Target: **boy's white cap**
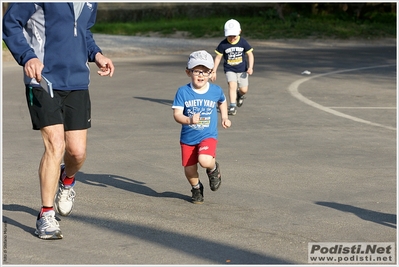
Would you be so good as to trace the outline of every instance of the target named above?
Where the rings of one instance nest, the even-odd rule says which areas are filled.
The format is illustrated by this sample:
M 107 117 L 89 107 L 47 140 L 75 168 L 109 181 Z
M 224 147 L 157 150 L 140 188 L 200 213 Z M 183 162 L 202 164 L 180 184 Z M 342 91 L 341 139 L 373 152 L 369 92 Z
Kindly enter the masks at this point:
M 202 65 L 208 68 L 209 69 L 213 69 L 214 65 L 214 62 L 212 57 L 209 53 L 204 50 L 199 50 L 201 51 L 198 51 L 191 53 L 188 60 L 187 67 L 189 69 L 191 69 L 197 66 Z
M 236 20 L 232 19 L 229 19 L 225 24 L 224 28 L 225 36 L 236 36 L 240 35 L 241 31 L 240 23 Z

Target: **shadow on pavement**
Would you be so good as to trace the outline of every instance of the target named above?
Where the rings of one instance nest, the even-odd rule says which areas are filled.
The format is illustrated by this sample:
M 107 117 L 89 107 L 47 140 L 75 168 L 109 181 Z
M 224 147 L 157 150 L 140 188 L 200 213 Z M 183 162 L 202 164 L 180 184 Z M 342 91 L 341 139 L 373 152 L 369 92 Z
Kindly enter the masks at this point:
M 29 214 L 35 217 L 38 215 L 38 211 L 32 208 L 24 206 L 17 204 L 10 204 L 4 205 L 3 203 L 3 211 L 9 211 L 24 212 Z M 12 225 L 13 225 L 19 228 L 32 235 L 33 236 L 37 236 L 33 233 L 35 232 L 35 228 L 24 225 L 17 221 L 9 217 L 5 216 L 4 215 L 2 219 L 4 223 Z
M 174 232 L 141 225 L 123 222 L 121 221 L 90 216 L 83 216 L 75 214 L 70 219 L 105 228 L 120 233 L 118 234 L 129 235 L 138 238 L 146 242 L 150 242 L 159 245 L 197 257 L 202 259 L 206 259 L 217 264 L 225 264 L 226 262 L 230 264 L 290 264 L 287 261 L 230 245 Z M 36 217 L 38 211 L 25 206 L 14 204 L 8 205 L 3 205 L 3 210 L 18 212 L 25 212 Z M 34 236 L 34 228 L 23 225 L 14 220 L 9 217 L 3 216 L 3 222 L 18 227 Z M 157 193 L 142 185 L 137 185 L 137 192 L 155 195 Z M 155 262 L 147 264 L 157 264 Z
M 395 214 L 390 214 L 378 212 L 366 209 L 360 208 L 350 205 L 337 203 L 335 202 L 315 202 L 315 204 L 331 208 L 345 212 L 353 213 L 355 215 L 364 220 L 370 221 L 376 223 L 389 227 L 394 228 L 396 228 L 396 223 L 397 219 Z
M 281 259 L 254 252 L 234 246 L 183 234 L 179 233 L 151 227 L 123 222 L 115 220 L 111 220 L 87 216 L 81 216 L 79 215 L 72 218 L 87 223 L 94 224 L 99 227 L 103 227 L 109 230 L 113 229 L 120 234 L 133 236 L 134 238 L 138 238 L 146 242 L 150 242 L 159 245 L 199 258 L 209 260 L 216 264 L 226 264 L 227 261 L 230 264 L 288 264 L 289 262 Z M 146 264 L 157 264 L 157 262 L 148 263 Z
M 110 186 L 123 190 L 135 193 L 152 197 L 172 198 L 181 199 L 189 202 L 192 200 L 189 196 L 173 192 L 165 192 L 159 193 L 147 186 L 146 186 L 144 182 L 139 181 L 125 177 L 109 174 L 91 174 L 79 172 L 79 182 L 93 186 L 105 187 Z

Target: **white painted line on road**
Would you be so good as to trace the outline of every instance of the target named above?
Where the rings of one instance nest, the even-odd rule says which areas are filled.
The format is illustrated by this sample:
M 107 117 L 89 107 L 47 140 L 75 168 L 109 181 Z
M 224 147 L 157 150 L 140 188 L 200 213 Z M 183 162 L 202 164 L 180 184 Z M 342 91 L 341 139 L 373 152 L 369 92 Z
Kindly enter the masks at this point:
M 396 128 L 380 124 L 365 120 L 352 116 L 340 112 L 332 109 L 333 108 L 326 107 L 315 102 L 303 96 L 298 90 L 299 86 L 303 83 L 316 78 L 329 75 L 340 73 L 355 71 L 360 70 L 389 67 L 395 66 L 397 65 L 384 65 L 367 67 L 351 69 L 335 71 L 316 75 L 309 77 L 297 80 L 290 85 L 288 89 L 291 94 L 302 102 L 309 105 L 313 107 L 340 117 L 346 118 L 354 121 L 388 129 L 396 131 Z
M 379 109 L 384 110 L 396 109 L 396 107 L 329 107 L 327 108 L 340 109 L 377 109 L 375 110 Z

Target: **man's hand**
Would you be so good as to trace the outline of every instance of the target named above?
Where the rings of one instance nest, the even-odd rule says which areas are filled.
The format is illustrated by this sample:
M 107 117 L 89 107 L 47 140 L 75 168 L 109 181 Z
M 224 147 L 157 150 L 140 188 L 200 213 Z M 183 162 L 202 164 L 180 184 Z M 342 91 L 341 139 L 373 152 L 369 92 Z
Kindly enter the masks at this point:
M 40 82 L 41 80 L 41 74 L 44 67 L 43 63 L 37 58 L 33 58 L 29 60 L 28 60 L 25 65 L 24 68 L 25 73 L 28 77 L 33 78 L 35 78 L 37 82 Z
M 100 53 L 97 53 L 95 57 L 95 62 L 99 68 L 100 69 L 97 73 L 101 76 L 108 76 L 112 77 L 114 72 L 115 67 L 114 66 L 112 61 L 108 58 L 104 56 Z

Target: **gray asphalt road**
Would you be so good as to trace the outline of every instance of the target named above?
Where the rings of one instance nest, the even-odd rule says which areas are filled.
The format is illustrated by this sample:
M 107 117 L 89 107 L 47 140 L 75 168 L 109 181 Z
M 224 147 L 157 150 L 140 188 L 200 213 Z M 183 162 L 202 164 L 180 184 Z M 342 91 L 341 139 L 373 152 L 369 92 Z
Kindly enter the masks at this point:
M 206 185 L 204 205 L 190 204 L 190 189 L 180 164 L 179 125 L 173 120 L 171 104 L 177 88 L 188 81 L 184 68 L 189 53 L 200 48 L 212 52 L 219 40 L 182 40 L 169 38 L 115 37 L 94 35 L 105 54 L 113 57 L 116 69 L 113 79 L 96 76 L 94 64 L 91 85 L 92 111 L 92 127 L 89 131 L 87 162 L 77 176 L 75 209 L 70 217 L 59 217 L 64 240 L 44 241 L 34 237 L 35 220 L 40 204 L 37 168 L 43 150 L 40 134 L 32 130 L 25 100 L 20 68 L 14 61 L 3 61 L 3 128 L 2 189 L 3 199 L 3 264 L 63 264 L 118 264 L 140 265 L 183 264 L 250 264 L 271 265 L 307 264 L 308 242 L 396 242 L 396 187 L 396 40 L 362 43 L 352 42 L 286 41 L 250 42 L 255 48 L 255 69 L 247 98 L 235 117 L 231 116 L 232 128 L 221 129 L 217 155 L 221 167 L 223 183 L 218 192 L 212 192 Z M 223 72 L 219 69 L 217 82 L 228 92 Z M 201 180 L 206 181 L 205 171 L 200 170 Z M 307 69 L 311 75 L 300 75 Z

